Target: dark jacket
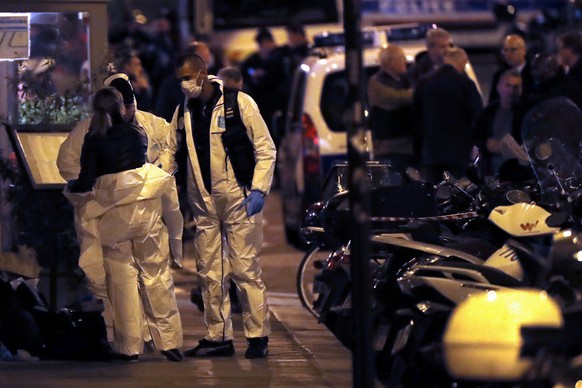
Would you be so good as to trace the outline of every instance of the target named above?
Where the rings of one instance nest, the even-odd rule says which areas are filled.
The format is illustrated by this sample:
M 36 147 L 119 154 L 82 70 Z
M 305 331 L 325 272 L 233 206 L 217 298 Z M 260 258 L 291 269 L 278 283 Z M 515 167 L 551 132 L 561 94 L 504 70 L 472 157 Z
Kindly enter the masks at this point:
M 273 131 L 272 124 L 273 115 L 279 110 L 283 112 L 286 108 L 285 104 L 286 98 L 282 92 L 282 86 L 285 79 L 283 60 L 283 51 L 279 48 L 274 48 L 266 59 L 260 56 L 259 53 L 251 54 L 241 65 L 240 71 L 243 78 L 244 89 L 243 90 L 255 100 L 268 127 Z M 256 76 L 257 73 L 262 75 Z
M 472 126 L 482 108 L 482 102 L 481 97 L 473 81 L 450 65 L 445 65 L 433 73 L 421 78 L 415 90 L 413 101 L 413 117 L 415 121 L 415 126 L 422 139 L 421 156 L 422 163 L 428 165 L 441 165 L 462 166 L 468 161 L 470 149 L 473 143 Z
M 411 104 L 412 100 L 412 91 L 410 83 L 406 77 L 396 79 L 381 70 L 371 76 L 368 82 L 368 101 L 370 108 L 370 127 L 372 131 L 373 138 L 379 140 L 395 138 L 404 136 L 409 137 L 413 137 Z
M 500 106 L 499 100 L 487 105 L 478 116 L 474 126 L 473 134 L 475 143 L 479 148 L 484 159 L 483 164 L 485 164 L 484 168 L 484 172 L 488 174 L 493 172 L 490 164 L 491 154 L 486 147 L 487 139 L 494 137 L 493 126 L 496 114 Z M 519 103 L 512 106 L 512 129 L 511 134 L 518 143 L 522 143 L 521 129 L 521 125 L 526 112 L 523 104 Z
M 143 166 L 146 162 L 147 141 L 147 137 L 144 131 L 139 127 L 130 123 L 118 123 L 109 128 L 105 136 L 98 136 L 88 131 L 84 141 L 80 160 L 81 164 L 81 169 L 78 179 L 73 181 L 69 185 L 70 192 L 83 192 L 91 190 L 97 178 L 103 175 L 129 170 Z
M 526 98 L 525 100 L 529 109 L 534 107 L 543 101 L 556 97 L 565 97 L 569 99 L 582 109 L 582 89 L 571 75 L 566 75 L 562 69 L 560 69 L 559 73 L 550 79 L 534 84 L 530 94 Z
M 418 53 L 415 57 L 414 65 L 410 68 L 409 73 L 410 78 L 415 82 L 419 82 L 420 78 L 434 71 L 434 64 L 431 59 L 427 50 Z
M 570 78 L 571 77 L 576 80 L 577 83 L 582 90 L 582 58 L 581 56 L 576 62 L 569 70 L 567 74 Z

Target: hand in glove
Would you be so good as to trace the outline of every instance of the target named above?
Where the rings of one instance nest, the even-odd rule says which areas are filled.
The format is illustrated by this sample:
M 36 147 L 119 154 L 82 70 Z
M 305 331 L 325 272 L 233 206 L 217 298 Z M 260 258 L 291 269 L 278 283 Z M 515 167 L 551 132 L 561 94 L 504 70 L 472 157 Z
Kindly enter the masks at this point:
M 248 217 L 252 216 L 258 213 L 263 209 L 264 203 L 264 194 L 257 190 L 252 190 L 250 194 L 242 201 L 241 208 L 246 206 L 246 212 Z

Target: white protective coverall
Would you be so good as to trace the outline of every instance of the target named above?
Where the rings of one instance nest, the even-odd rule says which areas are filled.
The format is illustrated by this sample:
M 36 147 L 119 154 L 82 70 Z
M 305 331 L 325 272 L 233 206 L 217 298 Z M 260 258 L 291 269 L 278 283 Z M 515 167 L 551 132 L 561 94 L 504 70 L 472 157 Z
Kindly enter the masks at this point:
M 148 144 L 146 160 L 170 173 L 175 169 L 173 158 L 175 151 L 175 133 L 168 122 L 164 119 L 147 112 L 136 110 L 135 117 L 140 126 L 144 129 L 148 139 Z M 75 226 L 80 245 L 79 266 L 87 276 L 89 289 L 98 297 L 105 298 L 105 274 L 102 261 L 101 244 L 93 244 L 99 236 L 95 235 L 91 238 L 81 238 L 81 234 L 87 235 L 87 231 L 79 231 L 79 222 L 75 218 Z M 57 166 L 61 175 L 67 182 L 78 177 L 80 170 L 80 158 L 85 136 L 89 129 L 91 118 L 87 118 L 79 123 L 70 133 L 60 147 L 57 159 Z
M 75 208 L 76 217 L 80 222 L 81 238 L 93 239 L 96 232 L 103 249 L 102 262 L 105 270 L 107 294 L 112 306 L 115 351 L 122 354 L 133 355 L 143 352 L 144 319 L 156 349 L 167 350 L 182 347 L 183 336 L 180 317 L 175 297 L 173 280 L 169 268 L 171 257 L 180 263 L 182 256 L 182 238 L 183 218 L 180 211 L 174 177 L 153 165 L 147 163 L 139 168 L 102 176 L 97 179 L 93 191 L 86 193 L 71 193 L 65 190 L 65 194 Z
M 188 151 L 187 192 L 196 226 L 194 241 L 195 247 L 194 251 L 205 309 L 204 316 L 208 331 L 207 340 L 220 342 L 233 339 L 233 333 L 228 290 L 230 276 L 237 286 L 243 310 L 243 321 L 245 337 L 252 338 L 268 336 L 270 332 L 269 312 L 265 286 L 262 280 L 258 257 L 263 242 L 262 211 L 249 218 L 241 204 L 245 196 L 243 190 L 237 183 L 230 160 L 226 156 L 222 141 L 222 134 L 225 130 L 224 99 L 222 95 L 214 107 L 211 118 L 210 143 L 211 194 L 205 188 L 192 133 L 191 115 L 188 109 L 184 109 L 183 121 Z M 267 127 L 254 100 L 244 92 L 239 92 L 237 99 L 242 120 L 247 129 L 247 133 L 254 146 L 256 163 L 251 189 L 267 194 L 271 187 L 276 157 L 276 149 Z M 226 237 L 228 257 L 222 256 L 222 229 Z M 172 126 L 177 129 L 181 119 L 177 108 L 172 121 Z M 215 77 L 209 76 L 210 81 L 220 83 Z

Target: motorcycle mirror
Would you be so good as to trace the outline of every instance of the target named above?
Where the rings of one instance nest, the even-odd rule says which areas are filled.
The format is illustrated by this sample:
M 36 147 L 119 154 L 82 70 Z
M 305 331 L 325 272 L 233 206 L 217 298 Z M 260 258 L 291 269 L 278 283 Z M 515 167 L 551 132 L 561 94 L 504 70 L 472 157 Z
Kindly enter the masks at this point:
M 535 154 L 537 158 L 541 161 L 542 161 L 546 160 L 550 158 L 552 154 L 552 148 L 550 143 L 549 142 L 545 142 L 540 144 L 535 148 Z
M 531 199 L 529 195 L 525 192 L 521 190 L 515 190 L 517 189 L 513 190 L 509 190 L 506 194 L 506 198 L 509 202 L 513 204 L 518 203 L 530 203 Z
M 416 168 L 412 167 L 407 167 L 405 171 L 406 174 L 409 179 L 413 182 L 421 182 L 422 180 L 420 173 Z
M 490 176 L 485 178 L 485 183 L 488 189 L 491 190 L 496 190 L 500 188 L 501 186 L 501 184 L 498 178 Z
M 557 212 L 552 214 L 546 218 L 546 224 L 550 227 L 559 227 L 565 223 L 567 221 L 568 217 L 568 211 L 564 210 L 564 211 Z
M 443 200 L 449 199 L 452 195 L 450 186 L 446 186 L 441 184 L 437 186 L 435 194 L 438 199 Z
M 448 171 L 444 171 L 443 173 L 443 177 L 444 181 L 450 184 L 455 185 L 456 185 L 457 181 L 457 179 Z

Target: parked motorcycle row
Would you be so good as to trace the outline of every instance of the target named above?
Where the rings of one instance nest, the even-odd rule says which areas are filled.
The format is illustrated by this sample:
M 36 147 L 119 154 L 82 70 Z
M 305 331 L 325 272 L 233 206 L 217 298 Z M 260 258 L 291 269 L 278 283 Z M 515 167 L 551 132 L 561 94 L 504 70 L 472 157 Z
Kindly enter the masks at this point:
M 422 181 L 412 168 L 402 177 L 383 162 L 367 162 L 370 197 L 370 250 L 369 265 L 371 276 L 373 343 L 377 379 L 389 387 L 576 387 L 582 379 L 582 112 L 567 99 L 557 98 L 540 104 L 526 116 L 522 130 L 523 142 L 530 160 L 526 176 L 512 181 L 499 177 L 481 177 L 477 172 L 478 161 L 472 164 L 465 177 L 458 178 L 444 172 L 442 182 L 435 186 Z M 323 187 L 323 201 L 312 205 L 307 212 L 302 233 L 309 247 L 300 265 L 297 277 L 298 292 L 303 305 L 348 347 L 353 346 L 351 303 L 350 260 L 358 260 L 350 254 L 350 229 L 346 163 L 337 163 L 328 176 Z

